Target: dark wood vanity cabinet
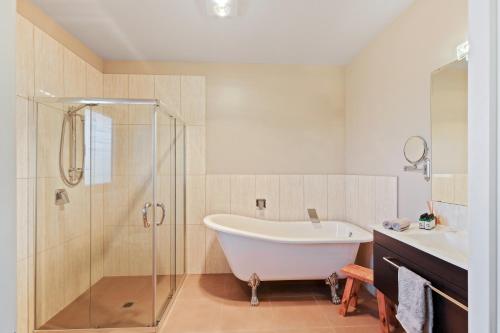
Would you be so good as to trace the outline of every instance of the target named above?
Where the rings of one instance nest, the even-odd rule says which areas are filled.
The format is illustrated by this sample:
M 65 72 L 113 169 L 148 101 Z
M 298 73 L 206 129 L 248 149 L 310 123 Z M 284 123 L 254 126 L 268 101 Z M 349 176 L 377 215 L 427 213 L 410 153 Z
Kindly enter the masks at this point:
M 374 286 L 395 303 L 398 304 L 398 270 L 383 258 L 391 260 L 395 264 L 406 267 L 431 282 L 432 285 L 467 306 L 467 271 L 459 267 L 449 263 L 379 232 L 374 231 Z M 451 332 L 456 333 L 467 332 L 468 318 L 468 312 L 433 291 L 434 323 L 434 332 Z

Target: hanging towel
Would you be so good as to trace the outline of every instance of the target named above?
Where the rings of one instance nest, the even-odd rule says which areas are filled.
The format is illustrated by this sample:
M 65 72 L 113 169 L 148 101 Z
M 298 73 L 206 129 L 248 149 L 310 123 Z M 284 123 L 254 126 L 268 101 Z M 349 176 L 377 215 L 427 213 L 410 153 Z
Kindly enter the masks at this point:
M 428 286 L 430 286 L 430 282 L 404 267 L 400 267 L 398 271 L 398 299 L 399 303 L 396 316 L 400 323 L 407 333 L 432 333 L 433 319 L 433 314 L 432 291 Z

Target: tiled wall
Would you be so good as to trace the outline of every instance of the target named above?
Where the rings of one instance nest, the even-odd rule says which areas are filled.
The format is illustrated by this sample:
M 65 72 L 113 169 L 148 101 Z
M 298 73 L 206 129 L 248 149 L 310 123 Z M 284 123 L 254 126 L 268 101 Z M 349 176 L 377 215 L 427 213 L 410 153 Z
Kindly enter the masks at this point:
M 202 220 L 205 215 L 220 213 L 228 213 L 274 220 L 285 221 L 308 220 L 307 208 L 316 208 L 321 220 L 342 220 L 352 222 L 368 229 L 371 225 L 397 216 L 397 177 L 337 175 L 198 175 L 188 176 L 187 187 L 187 264 L 189 273 L 222 273 L 229 272 L 229 268 L 214 232 L 204 226 Z M 266 199 L 267 207 L 264 211 L 256 211 L 255 202 L 257 198 Z
M 457 230 L 464 231 L 468 231 L 468 207 L 465 205 L 460 205 L 447 203 L 443 202 L 435 201 L 433 203 L 433 207 L 440 219 L 440 223 L 444 225 L 449 226 Z
M 458 205 L 467 205 L 468 200 L 467 183 L 468 179 L 467 174 L 432 174 L 432 196 L 433 200 L 457 204 Z
M 38 301 L 40 321 L 47 319 L 88 288 L 90 276 L 95 281 L 102 277 L 102 216 L 99 201 L 102 196 L 102 188 L 95 186 L 91 188 L 82 186 L 67 190 L 74 203 L 60 210 L 53 203 L 53 195 L 55 188 L 64 188 L 58 174 L 57 159 L 62 112 L 46 107 L 40 107 L 38 117 L 41 130 L 38 143 L 35 137 L 35 127 L 34 106 L 29 97 L 36 96 L 102 96 L 102 74 L 24 18 L 18 15 L 17 20 L 17 105 L 18 231 L 18 332 L 28 332 L 34 328 L 34 251 L 33 246 L 35 215 L 38 220 L 38 239 L 36 252 L 39 262 L 36 288 L 41 296 Z M 96 200 L 92 205 L 93 211 L 89 213 L 91 190 Z M 38 206 L 35 212 L 35 185 L 38 192 Z M 35 160 L 36 145 L 38 145 L 38 166 Z M 93 218 L 92 229 L 89 224 L 91 213 Z M 92 253 L 88 251 L 92 242 Z M 89 264 L 92 255 L 92 268 Z
M 96 109 L 113 118 L 113 178 L 111 184 L 67 188 L 71 202 L 62 209 L 53 204 L 53 194 L 56 188 L 65 188 L 60 179 L 57 166 L 62 111 L 40 105 L 38 114 L 39 134 L 36 142 L 34 105 L 29 98 L 33 96 L 74 96 L 132 98 L 158 98 L 165 102 L 167 110 L 187 120 L 188 172 L 195 175 L 205 175 L 205 137 L 205 81 L 203 77 L 136 75 L 104 75 L 81 59 L 19 14 L 17 20 L 17 153 L 18 177 L 18 333 L 29 332 L 35 327 L 34 308 L 34 221 L 37 213 L 38 227 L 37 253 L 38 265 L 36 286 L 38 294 L 38 324 L 43 323 L 102 277 L 118 275 L 142 275 L 151 273 L 151 239 L 140 223 L 140 210 L 151 188 L 142 186 L 150 182 L 147 161 L 151 161 L 151 152 L 143 147 L 151 147 L 150 110 L 137 106 Z M 169 253 L 161 261 L 160 273 L 169 269 Z M 168 188 L 169 174 L 161 174 L 162 188 Z M 161 239 L 170 239 L 170 228 L 165 228 Z M 159 135 L 170 135 L 168 126 L 159 129 Z M 38 167 L 35 160 L 36 144 L 38 149 Z M 160 119 L 160 127 L 169 121 Z M 36 211 L 34 204 L 37 196 L 38 204 Z M 160 145 L 166 151 L 169 145 Z M 183 228 L 179 228 L 178 233 L 184 233 Z M 161 142 L 168 140 L 160 137 Z
M 113 118 L 113 178 L 111 183 L 104 185 L 104 276 L 126 276 L 151 274 L 151 236 L 149 231 L 142 226 L 141 210 L 145 202 L 152 200 L 151 165 L 151 108 L 142 106 L 111 106 L 104 109 L 105 114 Z M 114 98 L 159 98 L 165 103 L 168 111 L 185 119 L 188 125 L 186 130 L 188 150 L 186 156 L 188 174 L 204 175 L 204 161 L 205 85 L 204 78 L 192 76 L 104 74 L 104 96 Z M 158 147 L 160 160 L 168 160 L 167 155 L 173 151 L 169 145 L 171 134 L 168 120 L 161 112 L 158 116 Z M 159 167 L 160 177 L 159 200 L 166 204 L 168 212 L 171 195 L 169 195 L 170 173 L 168 165 L 163 165 Z M 165 260 L 160 259 L 160 274 L 168 274 L 168 251 L 160 251 L 160 256 L 165 255 Z M 170 239 L 169 228 L 161 228 L 160 243 L 164 244 Z M 179 227 L 178 233 L 184 232 Z

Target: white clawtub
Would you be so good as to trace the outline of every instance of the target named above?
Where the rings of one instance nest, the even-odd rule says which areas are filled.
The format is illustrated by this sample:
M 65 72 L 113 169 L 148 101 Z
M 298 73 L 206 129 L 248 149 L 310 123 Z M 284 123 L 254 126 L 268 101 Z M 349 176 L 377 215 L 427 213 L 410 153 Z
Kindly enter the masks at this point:
M 372 242 L 372 234 L 357 226 L 346 222 L 332 221 L 323 221 L 319 223 L 305 222 L 277 222 L 226 214 L 218 214 L 205 217 L 204 222 L 207 227 L 216 231 L 219 241 L 233 273 L 239 280 L 248 281 L 252 291 L 252 305 L 258 304 L 256 290 L 260 281 L 285 280 L 314 280 L 325 279 L 331 288 L 333 303 L 340 303 L 340 298 L 336 295 L 337 283 L 337 278 L 342 278 L 341 268 L 350 263 L 354 262 L 360 243 Z

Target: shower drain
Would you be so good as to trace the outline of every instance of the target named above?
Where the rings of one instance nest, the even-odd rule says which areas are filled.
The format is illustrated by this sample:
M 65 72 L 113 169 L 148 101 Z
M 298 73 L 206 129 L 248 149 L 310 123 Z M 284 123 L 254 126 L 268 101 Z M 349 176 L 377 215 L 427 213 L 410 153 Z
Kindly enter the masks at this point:
M 126 308 L 128 308 L 133 306 L 134 302 L 127 302 L 121 307 Z

